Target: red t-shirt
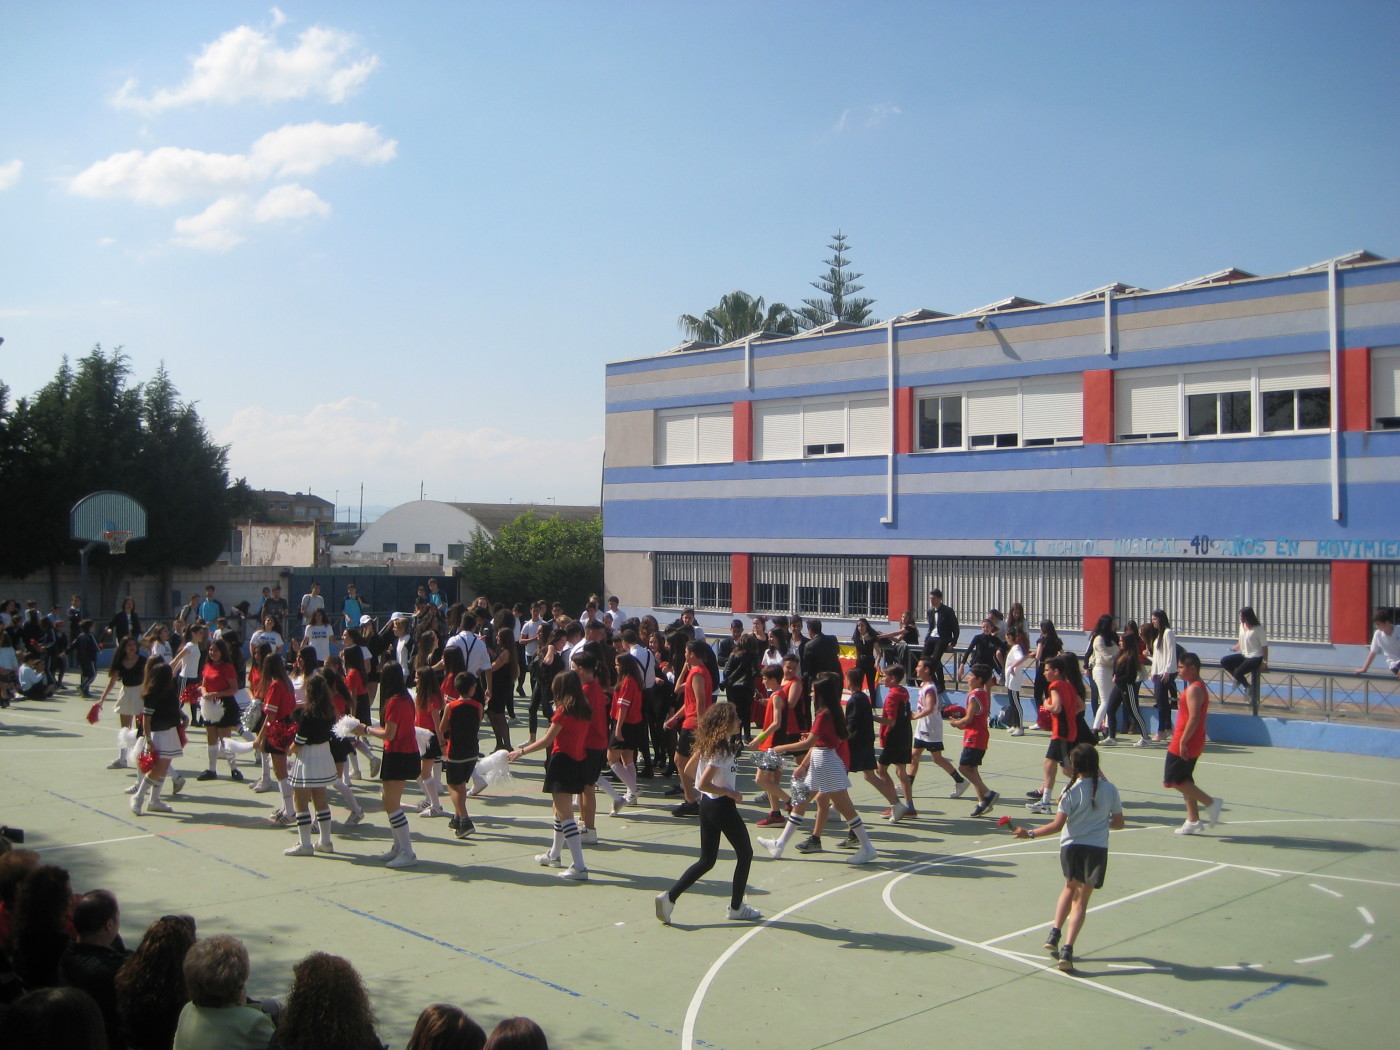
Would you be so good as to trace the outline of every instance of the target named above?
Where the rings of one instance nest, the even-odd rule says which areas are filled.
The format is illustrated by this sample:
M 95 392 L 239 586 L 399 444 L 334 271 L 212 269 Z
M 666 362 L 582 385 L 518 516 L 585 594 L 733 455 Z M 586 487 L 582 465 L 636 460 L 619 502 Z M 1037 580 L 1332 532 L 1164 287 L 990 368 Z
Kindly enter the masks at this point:
M 575 760 L 581 762 L 585 759 L 588 746 L 588 739 L 592 726 L 592 721 L 568 716 L 562 708 L 555 712 L 551 719 L 551 723 L 561 726 L 561 731 L 554 741 L 551 749 L 552 753 L 562 753 Z
M 1061 680 L 1049 683 L 1050 690 L 1059 698 L 1062 710 L 1059 714 L 1052 714 L 1052 739 L 1072 742 L 1077 739 L 1077 717 L 1084 708 L 1083 702 L 1074 688 L 1069 682 Z
M 1198 758 L 1203 752 L 1206 736 L 1206 717 L 1209 705 L 1209 696 L 1204 683 L 1199 681 L 1189 684 L 1182 692 L 1179 704 L 1180 708 L 1168 751 L 1184 759 Z M 1186 702 L 1188 693 L 1199 686 L 1200 693 L 1201 715 L 1196 729 L 1190 738 L 1183 739 L 1186 727 L 1189 721 L 1189 713 Z
M 352 697 L 357 699 L 363 695 L 367 695 L 367 689 L 363 677 L 359 671 L 355 669 L 348 669 L 345 674 L 345 679 L 346 685 Z
M 698 728 L 699 718 L 710 705 L 713 695 L 713 683 L 707 667 L 703 665 L 696 665 L 689 668 L 681 680 L 684 713 L 681 728 L 693 730 Z M 701 699 L 697 701 L 691 684 L 698 679 L 698 689 Z
M 609 705 L 606 693 L 598 682 L 594 681 L 583 684 L 583 692 L 591 707 L 591 717 L 585 747 L 592 750 L 606 750 L 608 746 L 608 713 Z
M 415 703 L 415 726 L 436 733 L 438 724 L 443 707 L 443 700 L 441 696 L 427 698 L 421 709 Z
M 973 700 L 979 704 L 979 711 L 964 727 L 963 745 L 967 748 L 986 750 L 989 744 L 988 714 L 990 699 L 987 690 L 976 690 L 968 694 L 966 707 L 970 711 Z
M 643 716 L 642 705 L 642 694 L 640 688 L 632 677 L 628 675 L 621 678 L 615 690 L 612 711 L 612 720 L 626 724 L 634 724 L 642 721 Z
M 418 754 L 418 750 L 415 733 L 416 721 L 416 713 L 413 699 L 406 692 L 390 697 L 385 706 L 383 721 L 387 725 L 392 722 L 395 727 L 395 734 L 392 739 L 385 739 L 384 744 L 385 752 L 395 753 Z
M 237 688 L 237 675 L 233 663 L 229 661 L 224 661 L 216 664 L 211 662 L 206 663 L 201 676 L 203 690 L 207 693 L 218 693 L 224 690 Z
M 895 686 L 887 691 L 883 706 L 882 716 L 892 723 L 899 717 L 902 707 L 907 709 L 909 698 L 909 692 L 902 686 Z M 881 746 L 885 745 L 892 724 L 881 724 L 879 738 Z M 929 717 L 939 717 L 935 714 Z
M 271 680 L 266 689 L 263 701 L 265 715 L 269 720 L 288 719 L 294 711 L 296 706 L 295 693 L 285 680 L 279 678 Z

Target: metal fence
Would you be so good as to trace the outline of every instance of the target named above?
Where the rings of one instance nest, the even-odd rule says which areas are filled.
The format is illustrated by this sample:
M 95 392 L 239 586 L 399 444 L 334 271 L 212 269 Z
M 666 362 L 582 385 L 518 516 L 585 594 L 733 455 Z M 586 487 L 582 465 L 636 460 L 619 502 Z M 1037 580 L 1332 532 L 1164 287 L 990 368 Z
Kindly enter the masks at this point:
M 961 624 L 975 632 L 983 617 L 994 607 L 1005 615 L 1011 603 L 1021 602 L 1033 631 L 1041 620 L 1050 619 L 1060 630 L 1077 631 L 1084 625 L 1082 563 L 1076 559 L 934 558 L 914 558 L 913 563 L 913 596 L 915 617 L 922 620 L 929 591 L 936 588 L 942 590 L 949 604 L 957 609 Z

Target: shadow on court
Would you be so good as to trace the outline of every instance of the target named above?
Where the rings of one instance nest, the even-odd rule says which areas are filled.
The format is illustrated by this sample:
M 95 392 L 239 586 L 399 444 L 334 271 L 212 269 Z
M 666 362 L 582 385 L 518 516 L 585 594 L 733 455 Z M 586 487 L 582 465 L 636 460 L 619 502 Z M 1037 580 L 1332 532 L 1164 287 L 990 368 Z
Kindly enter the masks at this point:
M 1263 846 L 1287 851 L 1303 850 L 1333 853 L 1351 853 L 1396 852 L 1393 847 L 1337 839 L 1302 836 L 1262 835 L 1238 835 L 1225 833 L 1213 836 L 1219 841 L 1239 845 Z
M 1311 987 L 1324 987 L 1329 983 L 1318 978 L 1252 968 L 1224 969 L 1189 965 L 1164 959 L 1142 956 L 1107 957 L 1095 955 L 1091 960 L 1075 960 L 1076 974 L 1097 979 L 1131 977 L 1146 973 L 1168 973 L 1177 980 L 1192 982 L 1274 984 L 1288 984 Z M 1110 965 L 1135 967 L 1131 969 L 1090 969 L 1091 966 L 1106 966 Z

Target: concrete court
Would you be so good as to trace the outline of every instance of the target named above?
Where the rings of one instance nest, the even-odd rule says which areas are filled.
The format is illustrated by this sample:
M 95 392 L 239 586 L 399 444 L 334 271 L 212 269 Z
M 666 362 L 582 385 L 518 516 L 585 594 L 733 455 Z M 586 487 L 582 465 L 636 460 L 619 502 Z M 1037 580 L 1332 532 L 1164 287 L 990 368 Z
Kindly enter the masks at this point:
M 454 840 L 443 820 L 411 819 L 421 864 L 411 871 L 387 871 L 365 858 L 387 847 L 387 820 L 372 808 L 365 826 L 336 837 L 336 856 L 285 858 L 292 835 L 265 822 L 274 798 L 226 780 L 196 784 L 204 752 L 197 738 L 180 766 L 191 778 L 173 813 L 134 817 L 122 792 L 133 773 L 103 768 L 113 756 L 114 715 L 92 728 L 81 718 L 88 705 L 69 691 L 50 702 L 20 701 L 0 717 L 0 823 L 23 827 L 46 859 L 70 868 L 77 890 L 105 885 L 122 900 L 124 937 L 133 946 L 150 919 L 175 910 L 193 913 L 203 934 L 228 931 L 246 939 L 253 957 L 252 995 L 283 995 L 294 961 L 316 948 L 348 956 L 367 980 L 388 1046 L 402 1048 L 419 1009 L 438 1000 L 461 1005 L 487 1028 L 513 1013 L 538 1019 L 556 1048 L 895 1048 L 927 1045 L 1021 1046 L 1030 1041 L 1109 1047 L 1375 1048 L 1396 1046 L 1400 949 L 1400 762 L 1386 759 L 1212 744 L 1197 771 L 1202 787 L 1226 798 L 1225 824 L 1200 837 L 1175 836 L 1183 805 L 1160 787 L 1161 750 L 1104 749 L 1104 769 L 1124 793 L 1129 829 L 1114 834 L 1109 876 L 1077 946 L 1078 974 L 1055 972 L 1040 947 L 1060 882 L 1055 841 L 1020 843 L 970 814 L 971 799 L 949 800 L 947 776 L 926 765 L 917 783 L 920 818 L 894 828 L 880 821 L 873 788 L 854 789 L 883 856 L 870 868 L 849 868 L 830 829 L 826 854 L 771 861 L 758 849 L 749 898 L 767 917 L 758 927 L 724 920 L 731 855 L 677 905 L 671 929 L 654 920 L 651 901 L 696 855 L 695 821 L 669 817 L 658 786 L 622 818 L 599 818 L 602 844 L 588 848 L 591 882 L 564 884 L 532 860 L 546 839 L 549 815 L 536 755 L 523 761 L 511 792 L 474 801 L 477 836 Z M 1006 801 L 995 811 L 1029 823 L 1021 795 L 1038 780 L 1044 733 L 1015 739 L 995 731 L 984 772 Z M 377 786 L 359 781 L 359 796 L 370 809 Z

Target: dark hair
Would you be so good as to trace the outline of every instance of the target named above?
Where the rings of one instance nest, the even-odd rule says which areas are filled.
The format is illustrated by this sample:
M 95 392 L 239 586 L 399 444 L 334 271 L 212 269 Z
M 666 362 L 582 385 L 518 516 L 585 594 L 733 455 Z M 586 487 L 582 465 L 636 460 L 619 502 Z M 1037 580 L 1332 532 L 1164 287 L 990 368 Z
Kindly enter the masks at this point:
M 1078 658 L 1074 653 L 1064 652 L 1049 661 L 1049 665 L 1057 670 L 1065 681 L 1073 687 L 1082 702 L 1085 698 L 1087 693 Z
M 1389 608 L 1381 607 L 1376 609 L 1374 616 L 1372 618 L 1372 623 L 1376 622 L 1394 624 L 1394 614 Z
M 853 667 L 845 671 L 845 681 L 853 693 L 860 690 L 861 685 L 865 679 L 865 671 L 859 668 Z
M 164 693 L 170 693 L 174 691 L 174 678 L 172 668 L 162 660 L 157 658 L 157 661 L 148 661 L 146 676 L 142 691 L 142 699 L 147 707 L 153 706 L 152 701 Z
M 549 1050 L 548 1043 L 544 1032 L 533 1020 L 523 1017 L 512 1017 L 499 1022 L 492 1032 L 485 1046 L 485 1050 Z
M 74 904 L 72 910 L 72 920 L 74 928 L 80 937 L 98 932 L 120 912 L 116 896 L 106 889 L 95 889 L 81 896 Z
M 894 678 L 897 683 L 903 682 L 905 676 L 905 672 L 903 667 L 896 664 L 888 665 L 885 669 L 885 674 Z
M 316 672 L 306 678 L 304 685 L 305 702 L 301 712 L 303 716 L 333 723 L 337 717 L 332 697 L 332 685 L 323 674 Z
M 575 671 L 570 670 L 558 673 L 551 683 L 552 698 L 556 708 L 561 709 L 571 717 L 586 720 L 591 719 L 592 711 L 590 703 L 583 691 L 581 679 Z
M 416 680 L 415 707 L 419 713 L 429 711 L 429 705 L 433 700 L 442 701 L 441 675 L 430 667 L 423 667 L 418 670 Z
M 985 685 L 991 682 L 994 675 L 993 669 L 988 665 L 984 663 L 972 664 L 968 669 L 968 673 L 977 678 Z
M 580 650 L 573 653 L 570 658 L 571 664 L 591 674 L 595 674 L 598 666 L 596 658 L 592 653 Z
M 1190 665 L 1199 671 L 1201 665 L 1199 656 L 1193 652 L 1185 652 L 1180 655 L 1179 665 L 1184 666 Z
M 486 1033 L 474 1020 L 457 1007 L 441 1003 L 428 1006 L 420 1013 L 405 1050 L 482 1050 L 486 1041 Z
M 1069 765 L 1075 779 L 1092 779 L 1091 800 L 1091 807 L 1095 806 L 1098 782 L 1102 775 L 1100 770 L 1099 753 L 1093 744 L 1085 742 L 1074 746 L 1070 752 Z
M 454 676 L 453 681 L 454 686 L 459 696 L 464 698 L 469 697 L 478 685 L 478 679 L 476 675 L 466 671 L 461 671 Z
M 842 686 L 840 674 L 826 670 L 817 675 L 813 684 L 813 699 L 818 706 L 829 714 L 835 727 L 838 738 L 842 740 L 848 739 L 849 731 L 845 715 L 841 704 Z
M 369 997 L 359 973 L 346 959 L 322 952 L 315 952 L 303 958 L 294 968 L 292 984 L 278 1022 L 277 1034 L 279 1046 L 285 1050 L 312 1050 L 319 1047 L 328 1050 L 367 1050 L 381 1046 L 374 1033 L 375 1017 Z
M 1171 625 L 1166 612 L 1160 608 L 1151 612 L 1151 618 L 1161 622 L 1157 626 L 1159 631 L 1153 644 L 1154 648 L 1162 648 L 1165 644 L 1165 632 L 1170 629 Z
M 644 679 L 640 664 L 636 658 L 626 651 L 617 654 L 615 662 L 619 677 L 619 681 L 623 677 L 631 678 L 640 689 L 643 685 Z
M 380 666 L 380 691 L 382 696 L 390 697 L 406 692 L 405 674 L 402 665 L 395 661 L 388 661 Z
M 1242 622 L 1249 628 L 1256 628 L 1260 626 L 1260 620 L 1252 606 L 1245 606 L 1240 610 L 1239 617 Z
M 67 940 L 65 926 L 69 916 L 72 897 L 71 881 L 67 869 L 54 865 L 42 865 L 30 871 L 18 886 L 10 946 L 18 967 L 23 971 L 21 960 L 47 957 L 49 945 L 59 939 Z
M 35 989 L 22 997 L 4 1012 L 3 1023 L 8 1034 L 7 1045 L 30 1047 L 44 1046 L 66 1050 L 102 1050 L 107 1047 L 105 1024 L 101 1011 L 93 997 L 86 991 L 70 986 Z
M 1111 644 L 1117 644 L 1118 639 L 1113 627 L 1113 618 L 1111 614 L 1105 613 L 1100 616 L 1091 634 L 1102 637 Z

